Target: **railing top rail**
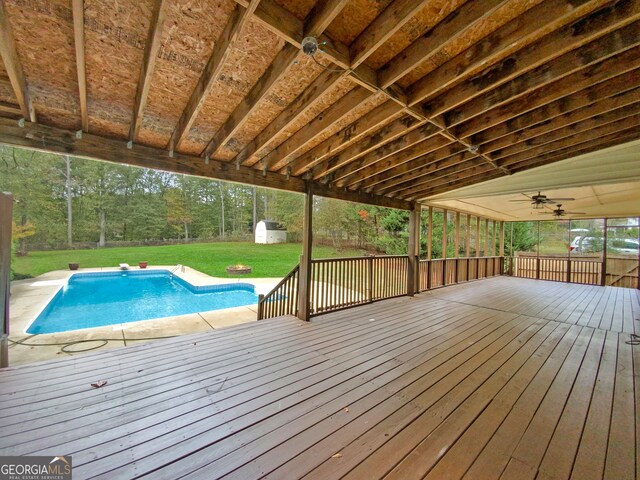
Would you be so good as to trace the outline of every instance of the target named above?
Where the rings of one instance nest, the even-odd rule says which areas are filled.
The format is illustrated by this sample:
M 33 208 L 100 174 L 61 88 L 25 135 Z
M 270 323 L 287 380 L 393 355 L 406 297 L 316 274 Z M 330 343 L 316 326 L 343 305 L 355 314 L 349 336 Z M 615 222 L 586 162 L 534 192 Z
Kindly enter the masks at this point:
M 268 293 L 264 295 L 263 302 L 268 298 L 275 294 L 279 288 L 283 286 L 299 269 L 299 263 Z
M 408 255 L 365 255 L 367 256 L 345 257 L 328 258 L 314 259 L 311 260 L 312 263 L 318 263 L 335 262 L 352 260 L 375 259 L 398 258 L 408 258 Z

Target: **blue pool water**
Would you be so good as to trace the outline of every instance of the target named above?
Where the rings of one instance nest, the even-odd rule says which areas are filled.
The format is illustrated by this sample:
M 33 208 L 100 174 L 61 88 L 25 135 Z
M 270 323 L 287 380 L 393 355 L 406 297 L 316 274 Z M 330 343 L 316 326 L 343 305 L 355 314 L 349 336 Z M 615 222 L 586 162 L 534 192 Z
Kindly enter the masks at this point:
M 68 282 L 54 297 L 26 331 L 31 334 L 51 333 L 109 325 L 234 307 L 255 304 L 258 299 L 253 285 L 240 283 L 210 286 L 194 286 L 167 271 L 141 271 L 84 273 L 73 275 Z

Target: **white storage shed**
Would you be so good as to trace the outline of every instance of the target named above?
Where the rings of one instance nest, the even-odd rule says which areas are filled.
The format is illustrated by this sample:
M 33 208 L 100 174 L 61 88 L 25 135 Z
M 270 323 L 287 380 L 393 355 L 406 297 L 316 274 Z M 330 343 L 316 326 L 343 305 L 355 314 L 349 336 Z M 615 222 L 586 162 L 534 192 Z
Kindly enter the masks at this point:
M 277 222 L 267 220 L 263 220 L 257 223 L 255 231 L 255 243 L 263 244 L 286 243 L 287 237 L 286 228 Z

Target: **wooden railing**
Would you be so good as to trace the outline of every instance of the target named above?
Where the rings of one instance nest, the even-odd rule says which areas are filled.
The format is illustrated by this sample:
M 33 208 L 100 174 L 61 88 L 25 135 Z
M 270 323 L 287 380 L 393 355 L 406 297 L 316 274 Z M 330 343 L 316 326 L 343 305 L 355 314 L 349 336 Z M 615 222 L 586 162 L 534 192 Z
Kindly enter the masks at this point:
M 292 271 L 287 274 L 284 279 L 279 282 L 274 289 L 270 291 L 267 295 L 259 295 L 258 312 L 257 316 L 258 320 L 286 315 L 292 315 L 297 316 L 298 312 L 298 295 L 299 273 L 299 265 L 296 265 Z
M 602 281 L 602 261 L 589 258 L 582 258 L 544 257 L 517 256 L 512 259 L 513 265 L 511 274 L 516 277 L 566 282 L 595 285 L 600 285 Z
M 502 274 L 503 270 L 503 257 L 465 257 L 461 258 L 426 260 L 420 260 L 419 273 L 420 283 L 419 290 L 423 291 L 445 286 Z
M 311 261 L 310 314 L 315 315 L 369 303 L 380 300 L 408 294 L 409 256 L 374 256 L 326 259 L 315 259 Z M 501 274 L 503 270 L 503 257 L 473 257 L 469 258 L 423 260 L 419 261 L 417 292 Z M 260 298 L 258 306 L 258 320 L 283 315 L 296 315 L 298 301 L 298 266 L 267 295 Z
M 310 311 L 312 315 L 337 310 L 378 300 L 407 294 L 408 256 L 370 256 L 364 257 L 312 260 L 310 299 Z

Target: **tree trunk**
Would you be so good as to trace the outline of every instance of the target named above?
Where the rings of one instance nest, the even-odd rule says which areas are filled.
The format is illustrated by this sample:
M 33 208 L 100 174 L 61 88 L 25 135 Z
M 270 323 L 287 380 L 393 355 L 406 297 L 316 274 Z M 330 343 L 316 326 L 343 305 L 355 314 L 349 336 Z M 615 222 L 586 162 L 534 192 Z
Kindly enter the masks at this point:
M 189 236 L 188 223 L 184 222 L 184 237 L 185 243 L 189 241 Z
M 103 208 L 99 208 L 99 215 L 100 231 L 98 247 L 104 247 L 106 243 L 106 216 L 105 212 Z
M 27 254 L 26 239 L 23 237 L 19 239 L 18 256 L 26 256 Z M 23 211 L 21 217 L 21 226 L 24 227 L 27 225 L 27 216 L 26 211 Z
M 65 156 L 66 170 L 66 184 L 67 218 L 67 240 L 68 246 L 70 249 L 73 245 L 72 230 L 72 209 L 71 174 L 71 161 L 69 155 Z

